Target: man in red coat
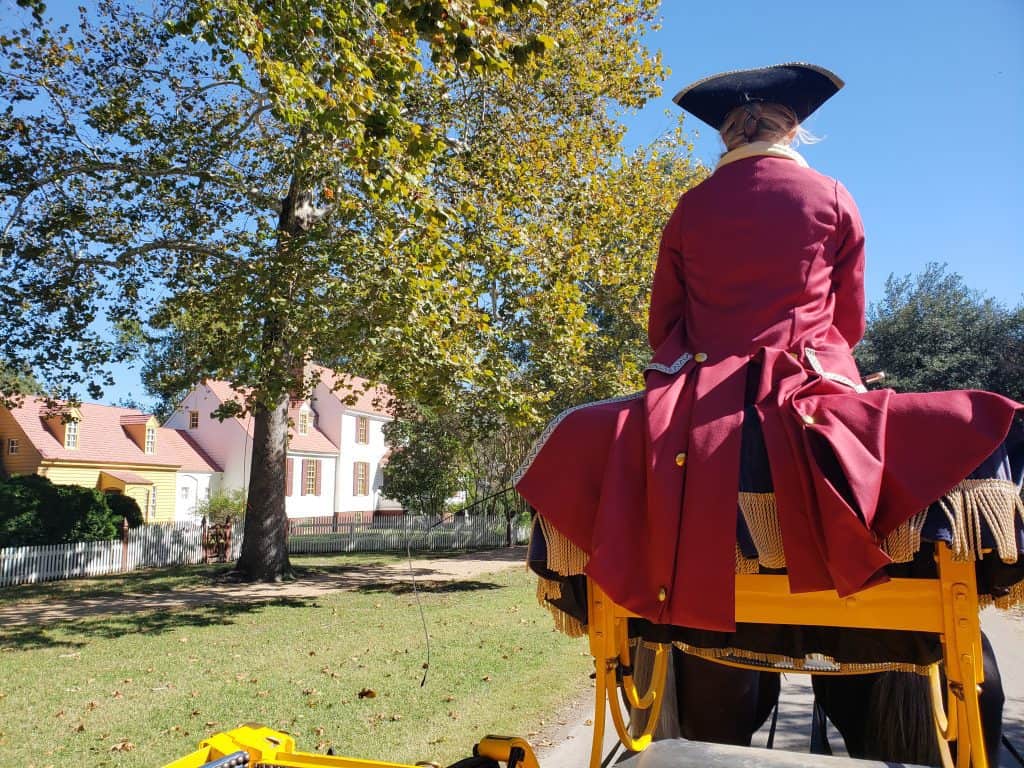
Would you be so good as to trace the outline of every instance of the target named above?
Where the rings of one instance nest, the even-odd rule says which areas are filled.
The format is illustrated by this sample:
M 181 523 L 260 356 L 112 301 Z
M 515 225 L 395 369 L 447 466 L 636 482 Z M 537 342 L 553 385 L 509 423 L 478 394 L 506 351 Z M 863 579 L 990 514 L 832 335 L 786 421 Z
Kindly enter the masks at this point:
M 521 472 L 516 487 L 544 519 L 584 554 L 586 570 L 619 604 L 656 623 L 723 631 L 735 628 L 733 599 L 737 541 L 737 506 L 745 416 L 757 419 L 767 456 L 787 570 L 793 592 L 835 588 L 843 596 L 885 579 L 883 568 L 892 561 L 880 545 L 887 535 L 951 490 L 1001 445 L 1020 405 L 998 395 L 979 391 L 908 394 L 864 390 L 851 351 L 864 331 L 864 233 L 856 206 L 842 184 L 809 168 L 789 144 L 801 121 L 843 84 L 832 72 L 808 65 L 785 65 L 722 75 L 695 84 L 675 98 L 679 104 L 737 140 L 708 179 L 684 194 L 664 230 L 652 291 L 648 334 L 653 352 L 642 393 L 570 409 L 548 426 Z

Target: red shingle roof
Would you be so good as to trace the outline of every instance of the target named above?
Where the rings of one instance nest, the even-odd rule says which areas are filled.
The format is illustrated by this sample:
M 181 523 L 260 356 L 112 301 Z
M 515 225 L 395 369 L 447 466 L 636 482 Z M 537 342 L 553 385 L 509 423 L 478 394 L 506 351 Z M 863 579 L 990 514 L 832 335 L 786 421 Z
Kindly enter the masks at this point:
M 391 416 L 387 409 L 388 402 L 391 398 L 391 394 L 386 387 L 379 385 L 374 386 L 366 379 L 353 375 L 340 373 L 320 365 L 307 365 L 306 370 L 307 378 L 315 373 L 319 374 L 320 381 L 333 390 L 333 395 L 345 404 L 346 408 L 387 417 Z M 349 396 L 355 397 L 355 402 L 350 405 L 345 402 Z
M 47 415 L 45 401 L 34 398 L 26 398 L 22 405 L 11 410 L 11 414 L 43 459 L 54 459 L 101 464 L 130 464 L 186 468 L 193 471 L 214 472 L 221 470 L 197 446 L 182 439 L 177 430 L 157 428 L 156 450 L 155 454 L 146 454 L 124 429 L 123 424 L 145 423 L 151 416 L 134 409 L 128 409 L 85 402 L 78 408 L 81 418 L 78 427 L 78 449 L 66 449 L 43 420 Z
M 334 445 L 326 435 L 315 426 L 311 425 L 308 433 L 304 435 L 298 432 L 301 403 L 289 408 L 288 414 L 291 424 L 289 430 L 289 449 L 298 452 L 337 454 L 339 448 Z M 205 384 L 222 403 L 233 401 L 243 403 L 243 396 L 227 382 L 218 380 L 206 380 Z M 246 432 L 251 439 L 254 431 L 253 419 L 248 418 L 242 418 L 237 421 Z
M 153 485 L 153 482 L 135 473 L 124 470 L 113 470 L 108 469 L 100 471 L 101 473 L 110 476 L 127 484 L 140 485 Z

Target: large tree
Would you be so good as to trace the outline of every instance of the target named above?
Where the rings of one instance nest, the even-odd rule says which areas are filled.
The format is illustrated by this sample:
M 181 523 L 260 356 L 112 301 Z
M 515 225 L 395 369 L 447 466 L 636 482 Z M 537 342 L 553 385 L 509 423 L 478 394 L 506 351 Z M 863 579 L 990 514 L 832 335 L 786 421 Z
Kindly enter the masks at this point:
M 48 386 L 104 383 L 105 364 L 137 353 L 133 340 L 166 337 L 162 386 L 170 392 L 208 376 L 227 379 L 241 391 L 256 428 L 241 572 L 267 580 L 287 574 L 283 483 L 288 398 L 309 390 L 301 372 L 310 355 L 386 381 L 401 398 L 418 402 L 449 401 L 467 391 L 500 412 L 537 418 L 536 398 L 517 383 L 527 352 L 561 377 L 594 322 L 587 319 L 586 274 L 597 254 L 577 248 L 570 217 L 606 201 L 587 201 L 587 188 L 606 148 L 622 141 L 614 110 L 638 105 L 656 90 L 661 68 L 639 42 L 653 18 L 654 0 L 528 2 L 515 0 L 329 0 L 293 2 L 169 0 L 154 18 L 125 2 L 103 0 L 69 29 L 37 16 L 3 32 L 0 95 L 7 106 L 0 120 L 0 193 L 3 197 L 0 353 L 14 365 L 29 364 Z M 576 187 L 552 183 L 569 175 L 579 178 Z M 486 169 L 492 186 L 471 184 Z
M 890 276 L 886 281 L 883 297 L 868 308 L 866 336 L 855 351 L 859 367 L 865 373 L 885 371 L 885 385 L 904 391 L 926 391 L 969 388 L 988 389 L 1019 400 L 1024 399 L 1024 302 L 1011 309 L 967 285 L 961 275 L 949 271 L 946 264 L 930 263 L 918 275 Z
M 558 44 L 533 66 L 528 77 L 466 81 L 449 85 L 443 94 L 425 88 L 413 103 L 418 112 L 444 114 L 457 149 L 440 156 L 430 181 L 450 212 L 444 238 L 454 246 L 459 286 L 472 286 L 465 295 L 463 331 L 475 341 L 473 386 L 447 387 L 452 394 L 444 418 L 456 420 L 475 451 L 473 486 L 483 495 L 505 488 L 539 428 L 553 415 L 567 406 L 639 388 L 648 354 L 645 330 L 650 281 L 660 232 L 680 194 L 704 175 L 692 162 L 680 123 L 649 146 L 626 151 L 621 112 L 639 106 L 654 94 L 663 71 L 658 58 L 638 56 L 640 38 L 655 20 L 656 2 L 590 0 L 571 2 L 550 2 L 546 14 L 531 21 L 531 29 L 552 30 Z M 431 411 L 439 414 L 444 407 L 434 399 Z M 386 356 L 387 345 L 375 349 Z
M 285 4 L 264 0 L 168 0 L 150 14 L 127 2 L 101 0 L 70 26 L 47 20 L 36 2 L 33 15 L 6 13 L 0 46 L 0 193 L 3 203 L 0 237 L 0 351 L 8 367 L 29 366 L 55 393 L 71 397 L 82 384 L 94 395 L 111 379 L 106 365 L 132 356 L 136 347 L 122 342 L 163 329 L 188 341 L 174 374 L 190 384 L 205 376 L 225 377 L 244 394 L 243 407 L 254 415 L 253 467 L 240 572 L 252 578 L 275 579 L 288 573 L 283 490 L 288 398 L 305 389 L 301 368 L 309 349 L 342 356 L 352 339 L 333 332 L 337 315 L 357 311 L 346 285 L 365 276 L 366 224 L 380 209 L 405 225 L 383 249 L 406 237 L 430 240 L 440 214 L 421 182 L 432 157 L 445 147 L 445 126 L 418 122 L 403 106 L 407 85 L 420 78 L 468 77 L 504 70 L 543 51 L 546 42 L 535 35 L 510 36 L 505 20 L 544 4 L 528 0 L 391 0 L 302 0 Z

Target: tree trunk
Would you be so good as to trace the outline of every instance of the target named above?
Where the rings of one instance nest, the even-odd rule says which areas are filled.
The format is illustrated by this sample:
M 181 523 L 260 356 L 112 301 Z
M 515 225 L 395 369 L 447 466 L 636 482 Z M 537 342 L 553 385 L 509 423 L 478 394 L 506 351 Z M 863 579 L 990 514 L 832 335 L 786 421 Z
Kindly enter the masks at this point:
M 254 581 L 280 581 L 292 575 L 287 549 L 287 518 L 285 506 L 285 459 L 287 440 L 287 415 L 288 399 L 285 395 L 274 410 L 258 406 L 254 411 L 253 451 L 242 548 L 235 572 L 242 578 Z
M 293 577 L 287 550 L 288 523 L 285 492 L 288 433 L 288 409 L 290 393 L 280 395 L 273 410 L 258 402 L 253 409 L 254 426 L 253 449 L 242 550 L 235 572 L 241 578 L 253 581 L 275 582 Z M 288 194 L 281 202 L 277 246 L 280 257 L 280 285 L 288 285 L 287 298 L 292 301 L 289 253 L 293 238 L 309 227 L 318 214 L 296 171 L 292 177 Z M 279 377 L 284 377 L 302 365 L 304 350 L 296 356 L 284 342 L 289 336 L 285 319 L 270 306 L 263 322 L 261 353 L 270 370 Z M 304 128 L 297 139 L 301 144 L 306 133 Z

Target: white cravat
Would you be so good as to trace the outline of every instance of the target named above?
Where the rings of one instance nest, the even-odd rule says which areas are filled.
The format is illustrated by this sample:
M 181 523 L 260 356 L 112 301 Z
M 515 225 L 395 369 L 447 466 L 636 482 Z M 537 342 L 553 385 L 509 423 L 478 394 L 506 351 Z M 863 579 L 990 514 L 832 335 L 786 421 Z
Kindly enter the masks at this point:
M 807 161 L 795 150 L 791 146 L 763 141 L 759 141 L 742 145 L 724 154 L 717 163 L 715 170 L 735 161 L 754 156 L 768 156 L 781 157 L 793 160 L 803 167 L 809 167 Z

